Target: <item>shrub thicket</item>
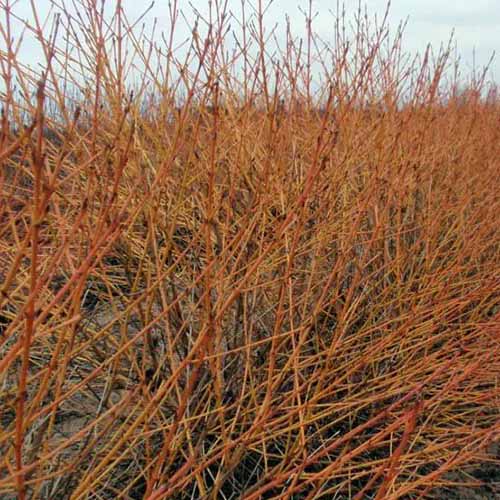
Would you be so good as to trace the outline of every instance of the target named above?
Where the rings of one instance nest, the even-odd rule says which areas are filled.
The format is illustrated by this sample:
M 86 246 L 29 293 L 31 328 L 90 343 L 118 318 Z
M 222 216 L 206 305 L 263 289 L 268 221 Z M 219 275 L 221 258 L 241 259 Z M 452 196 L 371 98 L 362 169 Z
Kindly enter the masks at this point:
M 491 458 L 485 451 L 499 436 L 499 214 L 500 104 L 497 93 L 476 74 L 466 86 L 451 77 L 449 50 L 411 61 L 401 50 L 401 30 L 391 37 L 386 21 L 376 25 L 360 15 L 351 34 L 342 16 L 332 23 L 333 43 L 328 44 L 311 30 L 311 13 L 306 13 L 307 37 L 301 42 L 288 31 L 285 49 L 274 49 L 272 32 L 265 30 L 262 5 L 235 20 L 220 5 L 194 25 L 189 45 L 178 49 L 168 32 L 161 47 L 134 28 L 119 5 L 109 17 L 97 2 L 78 0 L 78 14 L 62 10 L 48 33 L 37 18 L 26 27 L 37 36 L 45 54 L 42 72 L 36 75 L 21 63 L 10 29 L 15 11 L 3 3 L 1 68 L 4 84 L 0 138 L 0 451 L 0 494 L 2 498 L 146 499 L 175 498 L 335 498 L 370 499 L 425 498 L 457 477 L 450 474 Z M 171 8 L 172 33 L 179 16 L 175 3 Z

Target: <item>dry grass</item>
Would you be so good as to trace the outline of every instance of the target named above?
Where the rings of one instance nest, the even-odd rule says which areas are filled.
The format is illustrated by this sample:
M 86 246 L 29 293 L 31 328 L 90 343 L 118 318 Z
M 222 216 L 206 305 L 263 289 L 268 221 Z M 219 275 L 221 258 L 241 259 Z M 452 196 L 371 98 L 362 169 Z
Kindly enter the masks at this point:
M 465 90 L 442 76 L 451 63 L 447 51 L 412 62 L 401 51 L 401 32 L 390 38 L 386 23 L 376 26 L 360 17 L 350 44 L 339 17 L 333 46 L 325 44 L 311 29 L 303 43 L 289 35 L 286 51 L 269 55 L 261 7 L 238 22 L 235 53 L 224 50 L 230 16 L 221 5 L 194 31 L 184 60 L 177 59 L 172 37 L 160 51 L 133 30 L 118 2 L 112 18 L 105 18 L 97 2 L 80 1 L 80 18 L 63 12 L 49 36 L 42 36 L 41 19 L 26 27 L 38 34 L 46 57 L 44 73 L 35 76 L 20 62 L 10 33 L 13 11 L 2 2 L 2 34 L 7 50 L 0 55 L 4 86 L 0 140 L 0 451 L 0 497 L 21 499 L 300 498 L 384 499 L 433 497 L 433 489 L 453 481 L 453 473 L 492 459 L 485 451 L 499 438 L 500 300 L 499 212 L 500 104 L 495 88 L 486 93 L 482 78 L 474 78 Z M 126 84 L 134 57 L 144 71 L 132 94 Z M 320 89 L 314 93 L 310 67 L 322 67 Z M 172 27 L 179 15 L 171 5 Z

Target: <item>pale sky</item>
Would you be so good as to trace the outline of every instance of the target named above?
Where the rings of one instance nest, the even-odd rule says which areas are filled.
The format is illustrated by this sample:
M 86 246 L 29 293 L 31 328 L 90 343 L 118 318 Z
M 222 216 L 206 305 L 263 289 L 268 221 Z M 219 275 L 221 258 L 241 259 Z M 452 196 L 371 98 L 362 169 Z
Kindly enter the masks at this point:
M 408 19 L 403 46 L 408 52 L 423 51 L 429 42 L 437 49 L 442 42 L 446 43 L 454 29 L 458 53 L 462 61 L 462 73 L 466 74 L 472 69 L 474 50 L 476 66 L 480 67 L 486 64 L 494 51 L 498 52 L 488 74 L 488 80 L 500 81 L 500 0 L 392 0 L 388 25 L 395 28 L 400 21 Z M 275 0 L 269 8 L 265 17 L 265 24 L 269 29 L 278 22 L 278 33 L 283 33 L 285 25 L 285 14 L 289 15 L 294 35 L 299 36 L 304 35 L 304 17 L 299 8 L 307 9 L 308 2 L 304 0 Z M 313 0 L 313 11 L 319 13 L 313 23 L 314 30 L 326 40 L 332 29 L 337 0 Z M 156 0 L 154 6 L 147 16 L 147 20 L 151 23 L 154 17 L 158 18 L 159 26 L 168 31 L 168 0 Z M 40 60 L 35 41 L 28 37 L 25 41 L 19 56 L 22 62 L 34 65 Z M 178 5 L 190 23 L 194 18 L 190 3 L 202 12 L 207 12 L 208 0 L 179 0 Z M 134 19 L 150 4 L 150 0 L 122 0 L 123 7 L 129 18 Z M 387 4 L 387 0 L 367 0 L 363 2 L 367 7 L 369 15 L 383 16 Z M 28 20 L 31 16 L 31 0 L 18 0 L 13 10 L 21 17 Z M 49 12 L 50 0 L 34 0 L 41 18 L 45 17 Z M 358 0 L 345 1 L 348 20 L 357 9 Z M 241 0 L 228 0 L 229 9 L 237 16 L 241 9 Z M 177 33 L 179 40 L 190 35 L 182 18 Z M 57 0 L 71 9 L 71 0 Z M 14 29 L 14 36 L 19 35 L 19 24 Z M 4 22 L 3 13 L 0 8 L 0 22 Z M 111 7 L 115 4 L 114 0 L 106 0 Z M 0 39 L 0 51 L 5 43 Z M 5 4 L 7 0 L 0 0 L 0 6 Z

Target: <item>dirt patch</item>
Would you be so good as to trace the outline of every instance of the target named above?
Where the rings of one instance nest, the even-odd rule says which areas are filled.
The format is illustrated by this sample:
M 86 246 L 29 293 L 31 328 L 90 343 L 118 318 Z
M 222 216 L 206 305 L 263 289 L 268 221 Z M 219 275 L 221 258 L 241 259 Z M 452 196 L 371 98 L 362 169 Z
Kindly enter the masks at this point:
M 446 477 L 450 482 L 466 484 L 468 485 L 453 485 L 437 488 L 430 494 L 429 498 L 447 500 L 500 500 L 500 443 L 491 444 L 488 450 L 488 460 L 477 466 L 472 468 L 466 472 L 464 471 L 451 473 Z

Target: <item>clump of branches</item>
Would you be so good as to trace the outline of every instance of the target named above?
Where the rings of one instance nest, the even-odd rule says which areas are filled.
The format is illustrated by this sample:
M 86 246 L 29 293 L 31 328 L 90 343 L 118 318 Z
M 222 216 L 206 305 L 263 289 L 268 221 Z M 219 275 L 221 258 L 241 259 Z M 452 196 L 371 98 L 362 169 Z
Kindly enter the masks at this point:
M 37 11 L 25 28 L 37 37 L 45 59 L 39 74 L 22 64 L 11 28 L 17 11 L 4 1 L 0 31 L 6 49 L 0 52 L 2 79 L 0 145 L 0 486 L 1 498 L 148 498 L 320 498 L 385 499 L 430 497 L 434 487 L 450 485 L 451 472 L 496 459 L 486 452 L 499 436 L 499 210 L 500 106 L 497 90 L 476 73 L 465 86 L 457 73 L 449 77 L 453 62 L 447 49 L 413 60 L 402 52 L 402 28 L 391 37 L 386 19 L 377 24 L 359 15 L 351 32 L 342 14 L 332 20 L 332 42 L 314 33 L 312 8 L 304 14 L 308 35 L 301 41 L 287 29 L 285 49 L 265 27 L 265 6 L 245 4 L 239 20 L 217 1 L 206 18 L 199 14 L 187 46 L 177 48 L 174 35 L 180 15 L 176 3 L 170 4 L 170 25 L 161 45 L 130 21 L 118 0 L 110 13 L 97 2 L 77 0 L 74 12 L 53 1 L 56 14 L 50 30 Z

